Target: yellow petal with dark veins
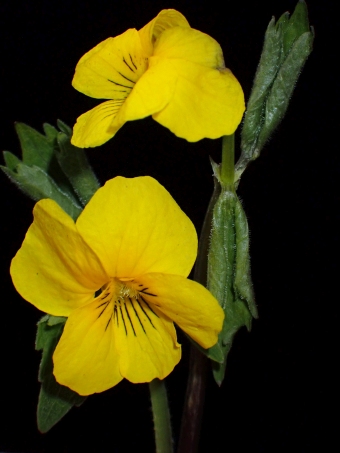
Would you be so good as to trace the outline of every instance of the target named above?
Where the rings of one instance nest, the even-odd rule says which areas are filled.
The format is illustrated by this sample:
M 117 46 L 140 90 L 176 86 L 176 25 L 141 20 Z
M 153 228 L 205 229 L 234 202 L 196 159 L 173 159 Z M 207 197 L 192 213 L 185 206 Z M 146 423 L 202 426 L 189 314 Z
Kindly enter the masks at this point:
M 123 104 L 124 100 L 117 100 L 115 101 L 106 101 L 78 117 L 77 121 L 73 129 L 73 134 L 71 140 L 72 144 L 80 148 L 94 147 L 102 145 L 110 139 L 124 123 L 119 124 L 116 120 L 116 128 L 111 126 Z
M 125 99 L 130 92 L 136 82 L 147 69 L 147 62 L 145 53 L 142 49 L 139 34 L 136 29 L 130 29 L 116 37 L 107 39 L 96 46 L 84 55 L 77 64 L 72 84 L 74 88 L 90 97 L 101 99 Z
M 157 313 L 161 312 L 174 322 L 193 339 L 204 348 L 208 348 L 214 345 L 217 341 L 219 332 L 221 331 L 224 318 L 224 313 L 218 302 L 208 290 L 198 283 L 176 275 L 152 273 L 140 277 L 140 280 L 143 284 L 144 290 L 142 296 L 149 304 L 152 309 L 154 306 Z
M 64 331 L 53 355 L 54 373 L 57 382 L 70 388 L 81 395 L 88 395 L 106 390 L 114 386 L 123 379 L 119 369 L 119 358 L 116 347 L 114 332 L 108 322 L 112 314 L 112 304 L 106 307 L 105 311 L 101 314 L 105 306 L 100 306 L 100 296 L 90 303 L 72 312 L 65 325 Z
M 155 378 L 163 379 L 170 374 L 181 358 L 181 348 L 176 339 L 176 332 L 173 323 L 165 316 L 155 314 L 144 301 L 131 298 L 132 299 L 123 301 L 117 311 L 117 317 L 112 328 L 114 332 L 117 351 L 119 355 L 120 371 L 123 377 L 134 383 L 149 382 Z

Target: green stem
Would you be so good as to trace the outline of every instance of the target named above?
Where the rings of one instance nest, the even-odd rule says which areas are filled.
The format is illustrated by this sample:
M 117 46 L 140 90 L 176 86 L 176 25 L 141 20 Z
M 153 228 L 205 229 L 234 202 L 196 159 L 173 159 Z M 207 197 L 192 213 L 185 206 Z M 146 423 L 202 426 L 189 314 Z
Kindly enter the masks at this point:
M 155 435 L 156 453 L 173 453 L 173 446 L 172 433 L 169 408 L 168 403 L 167 393 L 164 382 L 158 379 L 153 379 L 149 384 L 154 424 Z
M 220 177 L 222 186 L 226 187 L 230 186 L 234 187 L 234 175 L 235 169 L 234 171 L 235 166 L 234 161 L 235 157 L 234 144 L 234 134 L 226 136 L 224 136 L 222 143 L 222 161 L 220 173 Z

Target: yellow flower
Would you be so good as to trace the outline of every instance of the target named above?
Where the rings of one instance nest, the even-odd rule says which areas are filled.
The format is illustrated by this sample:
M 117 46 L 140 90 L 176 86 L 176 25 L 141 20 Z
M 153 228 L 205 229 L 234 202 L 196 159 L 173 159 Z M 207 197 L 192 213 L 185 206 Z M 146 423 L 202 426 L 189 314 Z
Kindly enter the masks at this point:
M 216 138 L 233 133 L 240 122 L 245 108 L 242 88 L 229 69 L 225 68 L 221 47 L 213 38 L 201 32 L 191 28 L 183 15 L 175 10 L 162 10 L 159 15 L 140 30 L 130 29 L 115 38 L 109 38 L 99 44 L 83 56 L 78 63 L 72 84 L 79 91 L 93 98 L 108 100 L 79 117 L 73 131 L 72 143 L 81 148 L 99 146 L 112 138 L 125 122 L 144 118 L 150 115 L 158 122 L 169 129 L 176 135 L 192 142 L 205 138 Z
M 39 309 L 52 315 L 68 317 L 64 330 L 53 356 L 55 377 L 59 383 L 67 386 L 82 395 L 103 391 L 115 385 L 124 378 L 135 383 L 148 382 L 157 377 L 162 379 L 170 373 L 181 358 L 181 347 L 177 342 L 174 322 L 204 348 L 210 347 L 217 342 L 217 335 L 222 330 L 223 311 L 209 291 L 199 284 L 187 279 L 197 254 L 197 237 L 193 224 L 163 187 L 151 177 L 128 178 L 117 177 L 109 181 L 97 191 L 75 223 L 54 201 L 47 199 L 39 201 L 34 208 L 34 220 L 20 249 L 12 261 L 11 274 L 15 287 L 20 294 Z

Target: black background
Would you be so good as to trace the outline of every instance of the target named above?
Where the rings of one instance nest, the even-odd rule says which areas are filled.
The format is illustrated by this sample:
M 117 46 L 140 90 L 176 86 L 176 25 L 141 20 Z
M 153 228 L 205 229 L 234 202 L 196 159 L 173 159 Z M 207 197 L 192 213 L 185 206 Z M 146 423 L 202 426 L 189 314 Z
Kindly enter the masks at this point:
M 209 380 L 200 452 L 298 452 L 327 451 L 336 424 L 330 413 L 336 398 L 335 374 L 338 351 L 335 345 L 339 303 L 336 272 L 338 238 L 339 198 L 337 183 L 339 175 L 337 103 L 338 77 L 336 72 L 335 29 L 338 21 L 331 1 L 309 0 L 310 19 L 316 31 L 315 47 L 298 82 L 287 116 L 258 159 L 244 174 L 239 189 L 251 230 L 252 275 L 260 317 L 249 335 L 244 329 L 238 334 L 230 355 L 226 378 L 221 389 Z M 107 37 L 117 35 L 132 27 L 141 28 L 163 8 L 176 8 L 185 15 L 193 27 L 211 35 L 222 45 L 226 63 L 240 81 L 248 98 L 262 45 L 264 31 L 272 15 L 279 17 L 285 10 L 294 10 L 295 0 L 224 2 L 225 12 L 216 0 L 177 1 L 115 0 L 30 1 L 22 2 L 5 0 L 0 5 L 0 94 L 0 149 L 20 153 L 13 123 L 20 120 L 39 130 L 44 122 L 55 124 L 58 117 L 72 126 L 78 116 L 98 103 L 73 89 L 71 82 L 76 63 L 85 52 Z M 123 382 L 107 392 L 89 397 L 81 408 L 73 409 L 49 434 L 41 435 L 36 429 L 35 412 L 38 393 L 37 372 L 40 355 L 34 350 L 35 324 L 42 315 L 14 292 L 8 270 L 10 261 L 20 246 L 31 220 L 33 202 L 24 196 L 1 174 L 1 226 L 0 395 L 0 451 L 23 453 L 62 452 L 129 452 L 154 450 L 151 414 L 147 386 Z M 115 138 L 102 147 L 87 152 L 101 182 L 117 175 L 128 176 L 151 175 L 167 188 L 199 230 L 212 189 L 212 178 L 208 155 L 219 161 L 221 141 L 206 140 L 193 144 L 177 138 L 150 118 L 124 125 Z M 174 423 L 174 434 L 177 439 L 188 364 L 188 347 L 181 335 L 184 346 L 184 358 L 167 380 Z

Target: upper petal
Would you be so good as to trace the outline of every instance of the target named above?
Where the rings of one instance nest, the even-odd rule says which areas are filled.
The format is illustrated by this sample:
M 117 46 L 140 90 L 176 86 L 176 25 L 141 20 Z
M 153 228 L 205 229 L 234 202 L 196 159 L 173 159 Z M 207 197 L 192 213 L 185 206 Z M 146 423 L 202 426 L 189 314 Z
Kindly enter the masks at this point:
M 102 99 L 121 99 L 126 98 L 136 82 L 145 71 L 147 67 L 147 63 L 146 56 L 142 49 L 139 34 L 136 29 L 130 29 L 115 38 L 109 38 L 97 45 L 83 56 L 77 64 L 72 84 L 77 90 L 91 97 Z
M 66 322 L 64 330 L 53 356 L 54 368 L 53 372 L 58 382 L 63 385 L 67 386 L 81 395 L 87 395 L 106 390 L 112 387 L 122 380 L 122 376 L 119 370 L 119 359 L 116 348 L 115 342 L 115 338 L 111 329 L 107 327 L 108 320 L 112 313 L 112 308 L 108 307 L 104 314 L 100 315 L 102 307 L 98 307 L 99 303 L 97 298 L 85 306 L 73 311 Z
M 175 27 L 166 30 L 161 34 L 154 48 L 153 56 L 158 56 L 159 58 L 174 59 L 181 59 L 204 66 L 211 68 L 224 68 L 224 62 L 222 50 L 218 42 L 208 35 L 192 28 Z
M 74 222 L 55 202 L 49 199 L 43 199 L 36 204 L 34 210 L 34 220 L 27 233 L 22 246 L 12 261 L 10 271 L 14 285 L 20 294 L 39 309 L 50 314 L 58 316 L 68 316 L 71 311 L 78 307 L 87 303 L 93 298 L 94 292 L 98 289 L 107 281 L 107 277 L 97 257 L 77 232 Z
M 154 44 L 164 31 L 170 28 L 179 26 L 181 27 L 190 28 L 189 24 L 185 17 L 179 12 L 173 9 L 166 9 L 168 10 L 163 10 L 151 21 L 140 30 L 139 29 L 139 33 L 143 49 L 148 56 L 152 55 L 153 49 Z
M 166 272 L 187 276 L 192 268 L 197 252 L 197 237 L 195 229 L 191 221 L 182 211 L 168 192 L 154 179 L 150 177 L 127 178 L 117 177 L 106 182 L 105 186 L 98 190 L 87 205 L 79 217 L 76 224 L 78 230 L 84 239 L 100 258 L 107 273 L 112 277 L 133 277 L 149 272 Z
M 153 118 L 158 122 L 169 129 L 177 136 L 193 142 L 206 138 L 216 138 L 234 133 L 241 120 L 245 108 L 243 91 L 238 81 L 228 69 L 221 70 L 211 69 L 188 61 L 176 59 L 163 59 L 163 69 L 177 77 L 176 89 L 171 99 L 164 109 L 154 114 Z
M 76 124 L 74 125 L 71 143 L 80 148 L 94 147 L 102 145 L 114 136 L 114 135 L 124 123 L 117 120 L 115 122 L 115 127 L 111 126 L 120 109 L 124 102 L 124 100 L 111 100 L 102 103 L 94 108 L 78 117 Z
M 144 289 L 141 293 L 142 297 L 149 303 L 151 307 L 156 307 L 157 313 L 160 311 L 173 321 L 184 331 L 199 344 L 204 348 L 208 348 L 214 345 L 217 341 L 219 332 L 221 331 L 224 318 L 224 313 L 218 302 L 208 290 L 198 283 L 177 275 L 152 273 L 141 276 L 140 281 L 144 285 Z

